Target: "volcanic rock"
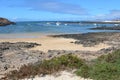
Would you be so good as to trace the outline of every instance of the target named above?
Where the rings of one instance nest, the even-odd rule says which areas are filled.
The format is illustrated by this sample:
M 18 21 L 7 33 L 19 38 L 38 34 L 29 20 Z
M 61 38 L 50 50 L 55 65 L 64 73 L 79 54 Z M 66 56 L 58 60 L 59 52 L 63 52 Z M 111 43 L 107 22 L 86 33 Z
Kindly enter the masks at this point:
M 16 24 L 13 22 L 12 22 L 5 18 L 0 18 L 0 26 L 4 26 L 12 24 Z

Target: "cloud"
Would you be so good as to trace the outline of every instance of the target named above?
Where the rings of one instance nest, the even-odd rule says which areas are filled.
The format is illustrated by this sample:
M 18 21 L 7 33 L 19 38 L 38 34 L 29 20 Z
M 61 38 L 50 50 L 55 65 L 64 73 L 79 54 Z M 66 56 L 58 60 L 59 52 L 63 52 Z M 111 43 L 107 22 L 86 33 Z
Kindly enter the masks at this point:
M 110 19 L 108 20 L 115 19 L 119 19 L 120 17 L 120 10 L 110 10 L 109 13 L 105 14 L 100 14 L 93 16 L 91 16 L 91 18 L 101 20 L 105 20 Z
M 72 14 L 75 15 L 87 15 L 88 14 L 87 10 L 78 5 L 66 3 L 61 2 L 57 0 L 25 0 L 25 3 L 22 5 L 21 6 L 25 7 L 30 10 L 41 11 L 45 11 L 55 13 Z
M 110 10 L 109 16 L 111 16 L 116 17 L 114 18 L 120 17 L 120 10 Z

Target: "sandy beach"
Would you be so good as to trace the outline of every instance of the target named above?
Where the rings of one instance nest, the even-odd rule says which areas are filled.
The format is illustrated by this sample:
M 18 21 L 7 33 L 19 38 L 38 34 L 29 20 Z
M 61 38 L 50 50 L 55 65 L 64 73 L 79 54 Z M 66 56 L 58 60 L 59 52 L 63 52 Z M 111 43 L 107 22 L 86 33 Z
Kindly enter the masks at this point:
M 85 35 L 79 34 L 61 35 L 55 35 L 57 37 L 54 37 L 54 35 L 48 36 L 48 35 L 41 36 L 41 35 L 34 38 L 1 38 L 0 40 L 2 60 L 3 62 L 5 59 L 5 63 L 1 62 L 0 66 L 2 67 L 1 70 L 1 75 L 3 75 L 5 73 L 15 69 L 19 69 L 23 64 L 35 63 L 42 60 L 49 59 L 63 55 L 67 54 L 71 54 L 71 53 L 82 59 L 89 61 L 93 59 L 95 59 L 99 56 L 105 53 L 111 52 L 117 49 L 116 46 L 120 46 L 117 44 L 113 42 L 117 40 L 119 41 L 120 40 L 115 38 L 119 38 L 120 34 L 119 33 L 91 33 L 88 34 L 83 34 Z M 61 75 L 62 76 L 56 77 L 49 75 L 47 75 L 43 77 L 37 77 L 33 80 L 40 80 L 38 79 L 45 80 L 51 80 L 49 79 L 56 80 L 64 80 L 67 76 L 67 79 L 71 80 L 75 80 L 73 79 L 76 78 L 76 80 L 84 80 L 84 78 L 79 77 L 70 72 L 62 72 Z M 76 44 L 75 41 L 83 41 L 83 44 L 79 44 L 81 43 Z M 110 35 L 112 34 L 112 36 L 108 38 L 109 34 Z M 71 78 L 72 75 L 75 78 Z M 110 43 L 105 43 L 107 41 Z M 86 44 L 84 43 L 89 42 Z M 94 42 L 94 45 L 90 45 L 93 44 Z M 29 36 L 31 35 L 30 33 Z M 85 46 L 88 45 L 90 46 Z M 114 46 L 115 48 L 112 47 Z M 7 66 L 7 71 L 6 69 Z M 64 75 L 65 74 L 67 75 Z
M 18 42 L 34 42 L 42 45 L 43 46 L 38 46 L 34 48 L 31 49 L 34 50 L 39 50 L 45 52 L 47 52 L 49 50 L 71 50 L 75 51 L 75 50 L 90 51 L 97 51 L 104 48 L 109 48 L 110 46 L 106 44 L 102 43 L 99 44 L 92 47 L 85 47 L 82 45 L 78 45 L 70 42 L 72 42 L 77 41 L 75 39 L 61 38 L 56 38 L 47 36 L 43 36 L 39 38 L 22 38 L 16 39 L 18 38 L 12 39 L 0 39 L 0 42 L 13 42 L 11 43 Z
M 56 74 L 58 76 L 52 75 L 47 75 L 42 77 L 38 76 L 36 76 L 33 80 L 93 80 L 91 79 L 86 79 L 79 76 L 76 76 L 74 73 L 66 71 L 62 71 Z M 32 79 L 23 79 L 26 80 L 30 80 Z
M 120 9 L 119 4 L 120 0 L 115 1 L 111 0 L 108 3 L 107 0 L 67 0 L 10 0 L 0 0 L 0 12 L 1 10 L 0 17 L 0 80 L 120 80 Z

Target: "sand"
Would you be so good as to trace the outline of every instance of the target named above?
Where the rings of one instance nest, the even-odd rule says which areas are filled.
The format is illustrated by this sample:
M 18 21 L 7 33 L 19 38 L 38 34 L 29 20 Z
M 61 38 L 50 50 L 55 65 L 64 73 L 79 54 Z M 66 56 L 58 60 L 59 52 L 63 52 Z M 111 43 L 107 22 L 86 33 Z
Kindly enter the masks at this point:
M 106 44 L 102 43 L 98 44 L 100 45 L 96 45 L 93 47 L 83 47 L 83 45 L 79 45 L 72 43 L 70 43 L 76 41 L 75 39 L 61 38 L 57 38 L 46 36 L 40 36 L 42 37 L 34 38 L 8 38 L 8 39 L 6 38 L 2 39 L 4 38 L 0 39 L 0 42 L 14 42 L 12 43 L 17 42 L 34 42 L 39 44 L 43 44 L 40 46 L 36 46 L 38 47 L 31 48 L 31 50 L 39 50 L 45 52 L 47 52 L 49 50 L 70 50 L 75 51 L 75 50 L 90 51 L 97 51 L 104 48 L 107 48 L 112 47 Z M 64 71 L 63 70 L 60 74 L 62 75 L 56 77 L 52 75 L 48 75 L 41 77 L 36 77 L 33 79 L 25 79 L 28 80 L 92 80 L 90 79 L 86 79 L 79 77 L 72 73 Z
M 6 39 L 0 39 L 0 42 L 35 42 L 43 45 L 41 46 L 37 46 L 39 47 L 32 48 L 32 50 L 40 50 L 44 52 L 47 52 L 49 50 L 74 50 L 72 51 L 76 50 L 89 51 L 97 51 L 101 49 L 111 47 L 109 45 L 101 43 L 98 45 L 93 46 L 95 47 L 83 47 L 83 45 L 79 45 L 72 43 L 69 42 L 74 42 L 75 40 L 76 39 L 61 38 L 55 38 L 47 36 L 43 36 L 39 38 L 20 38 Z
M 26 80 L 91 80 L 93 79 L 88 79 L 82 78 L 78 76 L 77 76 L 74 74 L 70 72 L 64 71 L 63 71 L 59 73 L 59 76 L 49 75 L 48 75 L 41 77 L 38 76 L 32 79 L 23 79 Z

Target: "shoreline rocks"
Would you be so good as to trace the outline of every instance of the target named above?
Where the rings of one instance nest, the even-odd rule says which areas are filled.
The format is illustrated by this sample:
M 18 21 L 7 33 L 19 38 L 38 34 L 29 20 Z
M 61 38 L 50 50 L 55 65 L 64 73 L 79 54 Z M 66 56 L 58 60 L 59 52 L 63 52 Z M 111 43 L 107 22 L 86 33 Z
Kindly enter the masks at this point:
M 71 34 L 57 35 L 53 35 L 50 37 L 56 37 L 71 38 L 77 40 L 73 42 L 70 43 L 79 44 L 77 45 L 81 44 L 85 47 L 91 47 L 96 45 L 100 43 L 105 43 L 106 41 L 110 42 L 114 41 L 119 42 L 120 40 L 120 33 L 116 32 L 99 32 L 95 33 L 91 33 L 77 34 Z
M 0 16 L 0 26 L 6 26 L 11 24 L 15 24 L 15 22 L 12 22 L 5 18 L 1 18 Z
M 22 42 L 11 43 L 9 42 L 3 42 L 1 43 L 0 44 L 0 74 L 8 72 L 9 70 L 16 69 L 22 65 L 36 62 L 39 60 L 41 60 L 41 57 L 44 57 L 43 52 L 39 51 L 33 51 L 28 49 L 38 46 L 41 46 L 41 44 L 34 43 Z
M 0 56 L 0 76 L 1 74 L 3 75 L 8 72 L 12 70 L 18 70 L 21 66 L 25 64 L 25 65 L 35 63 L 39 61 L 51 59 L 55 57 L 58 57 L 62 55 L 69 54 L 75 55 L 82 59 L 86 60 L 87 61 L 91 61 L 89 60 L 95 59 L 99 56 L 105 54 L 110 53 L 117 49 L 118 48 L 112 47 L 106 49 L 102 49 L 98 51 L 80 51 L 78 50 L 74 51 L 70 50 L 72 51 L 68 50 L 50 50 L 46 53 L 43 52 L 38 50 L 30 50 L 29 47 L 25 47 L 25 49 L 23 45 L 22 47 L 14 49 L 10 49 L 10 48 L 3 51 Z M 9 42 L 9 45 L 15 45 L 16 44 L 18 47 L 18 43 L 13 43 L 11 44 Z M 27 43 L 23 44 L 25 45 L 26 44 L 27 46 Z M 39 45 L 36 45 L 33 47 L 37 46 Z M 20 43 L 19 46 L 21 46 Z M 30 44 L 29 42 L 28 44 Z M 33 46 L 33 43 L 32 44 Z
M 120 30 L 120 26 L 106 27 L 108 26 L 102 26 L 102 27 L 90 28 L 92 30 Z
M 0 74 L 3 74 L 8 72 L 12 70 L 19 69 L 20 67 L 21 66 L 25 64 L 27 65 L 28 64 L 35 63 L 39 61 L 41 61 L 47 59 L 52 59 L 53 57 L 57 57 L 62 55 L 69 54 L 75 55 L 81 58 L 86 60 L 87 61 L 91 61 L 89 60 L 95 59 L 99 56 L 105 54 L 110 53 L 116 50 L 120 49 L 120 33 L 89 33 L 85 34 L 72 34 L 60 35 L 56 35 L 52 37 L 58 37 L 73 38 L 77 40 L 75 41 L 83 41 L 79 43 L 75 43 L 78 44 L 82 44 L 86 46 L 92 46 L 102 42 L 107 42 L 105 43 L 111 45 L 111 47 L 99 50 L 100 51 L 83 51 L 75 50 L 77 51 L 63 50 L 49 50 L 49 51 L 45 53 L 41 51 L 37 50 L 31 50 L 30 48 L 36 47 L 37 46 L 41 46 L 41 44 L 34 43 L 22 42 L 11 43 L 9 42 L 4 42 L 0 43 Z

